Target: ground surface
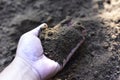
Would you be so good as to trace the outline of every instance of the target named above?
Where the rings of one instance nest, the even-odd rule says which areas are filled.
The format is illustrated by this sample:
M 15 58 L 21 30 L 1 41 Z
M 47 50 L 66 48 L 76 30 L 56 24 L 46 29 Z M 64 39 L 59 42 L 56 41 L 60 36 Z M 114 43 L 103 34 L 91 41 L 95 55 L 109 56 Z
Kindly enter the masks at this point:
M 115 80 L 119 79 L 120 73 L 120 12 L 120 0 L 103 0 L 105 1 L 99 0 L 0 0 L 0 71 L 4 69 L 12 60 L 14 58 L 17 44 L 18 41 L 20 36 L 27 31 L 31 30 L 32 29 L 42 23 L 45 22 L 51 27 L 55 26 L 57 24 L 64 19 L 69 16 L 73 18 L 78 18 L 82 21 L 79 21 L 84 25 L 87 30 L 87 34 L 85 43 L 79 48 L 69 62 L 62 71 L 55 76 L 52 80 Z

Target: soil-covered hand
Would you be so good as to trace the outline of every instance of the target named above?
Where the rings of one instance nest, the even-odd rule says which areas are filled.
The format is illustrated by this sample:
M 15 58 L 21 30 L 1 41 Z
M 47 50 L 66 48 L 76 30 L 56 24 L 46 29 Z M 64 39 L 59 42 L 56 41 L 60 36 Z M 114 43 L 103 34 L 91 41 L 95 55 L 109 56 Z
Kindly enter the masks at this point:
M 41 79 L 45 79 L 50 77 L 56 74 L 60 69 L 59 67 L 60 67 L 58 63 L 46 57 L 43 53 L 44 52 L 43 49 L 40 39 L 38 37 L 39 31 L 40 33 L 40 29 L 47 27 L 47 24 L 44 23 L 42 24 L 36 28 L 22 35 L 19 42 L 17 50 L 17 54 L 16 57 L 18 57 L 22 59 L 33 68 L 36 70 L 39 75 Z

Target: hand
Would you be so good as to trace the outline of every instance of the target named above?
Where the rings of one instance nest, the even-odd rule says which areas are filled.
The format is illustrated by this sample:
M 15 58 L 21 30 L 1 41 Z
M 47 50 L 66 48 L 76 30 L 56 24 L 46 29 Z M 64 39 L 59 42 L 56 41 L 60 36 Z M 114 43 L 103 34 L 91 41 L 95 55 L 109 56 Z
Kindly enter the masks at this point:
M 46 57 L 43 53 L 44 52 L 43 49 L 40 39 L 37 37 L 41 28 L 43 28 L 47 27 L 47 24 L 43 23 L 45 24 L 43 24 L 32 30 L 22 35 L 19 41 L 17 49 L 15 58 L 11 64 L 0 74 L 0 80 L 14 80 L 12 79 L 21 80 L 44 80 L 49 78 L 53 76 L 61 69 L 60 65 L 56 62 Z
M 43 53 L 44 52 L 43 49 L 40 39 L 37 37 L 41 28 L 43 28 L 47 27 L 47 24 L 43 23 L 45 24 L 43 24 L 32 30 L 22 35 L 19 42 L 17 50 L 17 53 L 16 57 L 18 57 L 22 59 L 32 67 L 36 70 L 42 79 L 48 78 L 56 74 L 60 69 L 60 65 L 56 62 L 46 57 Z

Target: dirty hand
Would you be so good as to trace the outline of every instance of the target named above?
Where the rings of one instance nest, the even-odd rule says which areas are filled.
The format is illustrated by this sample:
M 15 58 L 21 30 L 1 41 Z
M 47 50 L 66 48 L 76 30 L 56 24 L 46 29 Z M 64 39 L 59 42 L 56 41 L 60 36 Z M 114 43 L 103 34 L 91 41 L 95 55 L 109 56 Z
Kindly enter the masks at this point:
M 3 75 L 1 74 L 0 78 L 2 75 L 3 76 L 5 72 L 5 70 L 7 74 L 9 70 L 10 72 L 10 69 L 14 69 L 7 75 L 11 75 L 13 76 L 8 79 L 11 80 L 15 78 L 12 74 L 16 75 L 18 74 L 19 76 L 18 77 L 16 76 L 17 79 L 16 80 L 43 80 L 51 77 L 57 73 L 60 69 L 60 65 L 56 62 L 46 57 L 43 53 L 44 51 L 43 52 L 43 47 L 42 47 L 40 39 L 38 37 L 39 32 L 41 28 L 47 27 L 47 24 L 43 23 L 45 24 L 42 24 L 36 28 L 22 35 L 19 41 L 17 49 L 16 56 L 12 63 L 3 71 Z M 22 78 L 18 79 L 21 75 Z M 0 79 L 1 80 L 2 80 L 1 78 Z

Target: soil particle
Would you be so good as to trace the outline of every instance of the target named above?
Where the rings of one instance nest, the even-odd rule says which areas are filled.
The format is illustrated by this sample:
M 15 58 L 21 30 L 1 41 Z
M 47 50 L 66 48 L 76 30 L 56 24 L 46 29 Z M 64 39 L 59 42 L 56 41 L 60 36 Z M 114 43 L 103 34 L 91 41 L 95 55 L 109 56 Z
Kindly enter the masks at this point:
M 108 49 L 109 45 L 109 43 L 107 42 L 103 42 L 102 44 L 103 48 Z

